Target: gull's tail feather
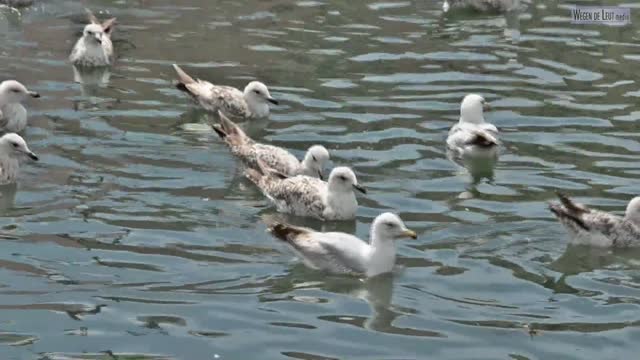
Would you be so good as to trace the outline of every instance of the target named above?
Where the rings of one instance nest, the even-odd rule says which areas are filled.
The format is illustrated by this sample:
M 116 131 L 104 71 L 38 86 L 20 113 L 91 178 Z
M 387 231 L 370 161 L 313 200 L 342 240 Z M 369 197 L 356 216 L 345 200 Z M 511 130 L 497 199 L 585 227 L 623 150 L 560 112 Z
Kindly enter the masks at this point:
M 487 132 L 478 130 L 479 131 L 475 131 L 473 137 L 465 144 L 472 145 L 483 148 L 490 148 L 498 145 L 498 140 L 494 136 Z
M 187 85 L 191 84 L 196 83 L 196 80 L 195 80 L 180 68 L 176 63 L 172 65 L 178 77 L 178 83 L 176 84 L 176 88 L 180 90 L 191 94 L 191 92 L 188 87 Z
M 567 208 L 559 204 L 550 203 L 549 206 L 550 211 L 555 214 L 558 219 L 562 222 L 568 222 L 572 223 L 586 231 L 590 231 L 589 227 L 580 217 L 580 216 L 570 212 Z
M 87 8 L 85 8 L 85 12 L 87 13 L 88 19 L 92 24 L 100 24 L 99 20 L 96 18 L 92 11 Z
M 295 226 L 280 222 L 274 222 L 268 225 L 268 230 L 272 235 L 281 240 L 291 244 L 295 245 L 296 239 L 300 239 L 300 237 L 309 234 L 309 230 L 305 228 Z
M 576 215 L 579 215 L 583 213 L 587 213 L 591 211 L 585 206 L 577 203 L 576 203 L 563 193 L 556 191 L 556 194 L 564 207 L 568 210 L 567 211 Z
M 239 145 L 244 143 L 250 141 L 250 138 L 246 135 L 242 129 L 225 115 L 222 111 L 218 110 L 219 124 L 214 125 L 214 129 L 219 136 L 230 144 L 235 145 Z

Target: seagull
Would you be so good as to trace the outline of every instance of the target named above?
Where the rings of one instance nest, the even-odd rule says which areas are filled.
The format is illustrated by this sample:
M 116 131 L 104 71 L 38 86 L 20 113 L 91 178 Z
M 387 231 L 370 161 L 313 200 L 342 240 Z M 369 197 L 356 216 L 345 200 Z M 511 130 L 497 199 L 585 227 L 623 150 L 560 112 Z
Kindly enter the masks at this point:
M 371 227 L 370 243 L 368 243 L 350 234 L 339 232 L 318 232 L 311 229 L 277 222 L 270 224 L 268 230 L 274 236 L 288 243 L 303 259 L 306 265 L 313 269 L 326 271 L 332 273 L 353 273 L 362 274 L 371 277 L 392 271 L 396 261 L 396 249 L 395 240 L 406 237 L 416 239 L 417 235 L 414 231 L 407 229 L 400 217 L 388 211 L 376 217 Z
M 570 233 L 572 244 L 588 245 L 600 247 L 629 247 L 640 246 L 640 197 L 633 198 L 629 203 L 624 217 L 617 216 L 600 210 L 591 209 L 584 205 L 575 202 L 565 195 L 557 193 L 561 203 L 549 203 L 549 209 L 557 217 L 560 222 Z
M 34 0 L 0 0 L 0 4 L 2 4 L 6 5 L 10 7 L 18 8 L 31 6 L 34 2 Z
M 460 117 L 459 122 L 450 129 L 447 140 L 447 147 L 459 157 L 470 156 L 496 156 L 499 143 L 497 136 L 498 130 L 494 125 L 486 122 L 483 116 L 483 110 L 488 109 L 489 105 L 482 96 L 475 94 L 468 94 L 463 100 L 461 104 Z
M 19 171 L 19 159 L 22 155 L 26 155 L 37 162 L 38 157 L 30 150 L 25 141 L 20 135 L 13 133 L 9 133 L 0 137 L 0 185 L 4 185 L 16 182 Z
M 232 87 L 228 86 L 215 85 L 209 82 L 198 79 L 194 79 L 185 72 L 178 65 L 172 64 L 178 76 L 178 82 L 176 86 L 179 90 L 187 93 L 205 109 L 214 113 L 221 111 L 229 117 L 235 120 L 249 120 L 265 118 L 269 116 L 270 109 L 268 103 L 277 104 L 279 102 L 272 98 L 266 85 L 258 81 L 252 81 L 245 87 L 244 92 Z
M 23 101 L 28 97 L 40 98 L 39 93 L 29 90 L 22 84 L 15 80 L 7 80 L 0 83 L 0 132 L 21 132 L 27 127 L 27 111 L 21 103 Z
M 445 13 L 452 9 L 460 9 L 465 8 L 472 9 L 479 12 L 485 12 L 500 13 L 507 12 L 514 9 L 519 6 L 520 0 L 444 0 L 442 8 Z
M 318 145 L 314 145 L 309 148 L 303 160 L 299 161 L 296 157 L 286 150 L 275 146 L 258 143 L 246 135 L 243 130 L 220 111 L 217 112 L 221 123 L 213 125 L 214 130 L 228 146 L 233 154 L 238 157 L 248 166 L 255 169 L 259 168 L 256 159 L 260 159 L 267 167 L 281 174 L 285 177 L 300 175 L 305 175 L 318 178 L 323 179 L 322 173 L 324 168 L 325 163 L 329 160 L 329 154 L 325 147 Z
M 354 218 L 358 206 L 354 191 L 357 190 L 366 195 L 366 190 L 358 182 L 356 176 L 349 167 L 337 167 L 332 170 L 329 176 L 328 182 L 307 176 L 301 175 L 286 178 L 270 169 L 258 159 L 259 170 L 249 168 L 245 170 L 246 177 L 254 183 L 276 206 L 278 211 L 295 215 L 312 217 L 323 220 L 346 220 Z
M 69 59 L 74 65 L 84 67 L 95 67 L 108 66 L 112 64 L 114 57 L 113 46 L 111 38 L 116 18 L 111 18 L 101 23 L 98 20 L 91 11 L 87 10 L 90 23 L 85 26 L 82 37 L 76 43 L 70 55 Z

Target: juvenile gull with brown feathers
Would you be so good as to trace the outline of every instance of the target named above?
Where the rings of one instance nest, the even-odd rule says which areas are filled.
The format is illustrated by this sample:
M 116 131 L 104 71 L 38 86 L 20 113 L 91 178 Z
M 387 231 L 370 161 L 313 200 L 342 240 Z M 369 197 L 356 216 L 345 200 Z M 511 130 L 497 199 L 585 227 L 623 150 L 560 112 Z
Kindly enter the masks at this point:
M 178 89 L 187 93 L 205 109 L 214 113 L 221 111 L 229 117 L 235 120 L 248 120 L 264 118 L 268 117 L 270 111 L 268 103 L 279 104 L 276 100 L 272 98 L 266 85 L 258 81 L 252 81 L 245 88 L 243 92 L 233 87 L 227 86 L 215 85 L 209 82 L 202 80 L 192 78 L 177 65 L 173 65 L 178 77 L 178 83 L 176 86 Z
M 95 67 L 108 66 L 112 64 L 114 57 L 113 45 L 111 40 L 111 36 L 116 20 L 115 18 L 111 18 L 100 23 L 91 11 L 86 9 L 90 23 L 84 27 L 82 38 L 78 39 L 69 57 L 70 61 L 75 65 L 85 67 Z
M 572 244 L 588 245 L 602 247 L 625 247 L 640 246 L 640 197 L 633 198 L 629 203 L 624 217 L 617 216 L 603 211 L 597 210 L 575 202 L 563 194 L 557 193 L 561 203 L 551 203 L 548 207 L 570 234 Z
M 354 190 L 366 193 L 365 189 L 359 184 L 353 171 L 347 167 L 337 167 L 332 170 L 329 176 L 328 182 L 307 176 L 301 175 L 287 178 L 269 169 L 258 160 L 259 170 L 249 168 L 245 172 L 246 176 L 276 205 L 278 211 L 295 215 L 312 217 L 324 220 L 345 220 L 354 218 L 358 206 Z
M 408 229 L 400 218 L 392 213 L 383 213 L 376 218 L 371 226 L 370 242 L 368 243 L 350 234 L 339 232 L 318 232 L 311 229 L 277 222 L 269 224 L 269 230 L 273 235 L 289 244 L 302 258 L 306 265 L 314 269 L 322 270 L 334 273 L 353 273 L 362 274 L 371 277 L 392 271 L 396 261 L 396 249 L 395 240 L 406 237 L 416 239 L 416 233 Z
M 214 125 L 213 128 L 220 137 L 228 146 L 232 153 L 243 161 L 248 167 L 259 170 L 258 159 L 269 168 L 287 177 L 299 175 L 305 175 L 322 179 L 322 174 L 325 164 L 329 159 L 329 153 L 322 145 L 314 145 L 309 148 L 303 160 L 299 161 L 295 156 L 285 149 L 276 146 L 258 143 L 245 134 L 243 130 L 220 111 L 218 111 L 219 123 Z

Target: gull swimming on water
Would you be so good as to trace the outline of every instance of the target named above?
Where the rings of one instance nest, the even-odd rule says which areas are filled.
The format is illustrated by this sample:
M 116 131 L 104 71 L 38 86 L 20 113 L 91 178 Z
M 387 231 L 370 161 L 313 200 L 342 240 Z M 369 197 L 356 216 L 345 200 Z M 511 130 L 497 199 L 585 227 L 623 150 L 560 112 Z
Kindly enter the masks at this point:
M 175 86 L 180 90 L 187 93 L 205 109 L 214 113 L 221 111 L 229 117 L 235 120 L 246 120 L 259 119 L 268 117 L 270 111 L 268 103 L 277 104 L 279 102 L 272 98 L 266 85 L 258 81 L 252 81 L 245 87 L 243 92 L 233 87 L 227 86 L 215 85 L 209 82 L 202 80 L 193 78 L 181 69 L 177 64 L 172 65 L 178 76 L 178 84 Z
M 27 111 L 21 103 L 23 101 L 28 97 L 40 98 L 40 95 L 36 92 L 28 90 L 24 85 L 17 81 L 13 80 L 7 80 L 0 83 L 0 131 L 5 132 L 20 132 L 26 128 L 27 124 Z
M 108 66 L 112 64 L 114 57 L 113 46 L 111 38 L 116 18 L 111 18 L 101 23 L 98 20 L 91 11 L 87 10 L 90 23 L 84 27 L 82 38 L 78 39 L 69 57 L 70 61 L 75 65 L 85 67 L 93 67 Z
M 602 247 L 625 247 L 640 246 L 640 197 L 633 198 L 628 204 L 624 217 L 617 216 L 603 211 L 597 210 L 575 202 L 563 194 L 557 193 L 561 204 L 552 203 L 548 206 L 560 222 L 570 232 L 572 244 L 588 245 Z
M 445 0 L 442 7 L 444 12 L 447 12 L 451 9 L 465 8 L 472 9 L 479 12 L 487 12 L 500 13 L 512 10 L 518 7 L 520 2 L 519 0 Z
M 258 160 L 259 170 L 247 168 L 245 174 L 276 206 L 278 211 L 300 216 L 307 216 L 325 220 L 345 220 L 354 218 L 358 207 L 354 189 L 366 194 L 366 190 L 359 184 L 353 171 L 347 167 L 337 167 L 332 170 L 329 176 L 328 182 L 307 176 L 301 175 L 287 178 L 283 178 L 280 174 L 275 173 Z
M 303 160 L 299 161 L 296 157 L 286 150 L 280 147 L 258 143 L 246 135 L 242 129 L 228 118 L 220 111 L 217 112 L 221 123 L 213 125 L 214 129 L 220 137 L 228 146 L 233 154 L 238 157 L 248 166 L 255 169 L 259 169 L 257 158 L 269 168 L 287 177 L 299 175 L 305 175 L 322 179 L 322 174 L 325 164 L 329 159 L 329 154 L 325 147 L 318 145 L 314 145 L 309 148 Z
M 497 155 L 497 149 L 499 142 L 497 138 L 498 130 L 494 125 L 486 122 L 483 115 L 483 110 L 488 109 L 489 105 L 482 96 L 475 94 L 468 94 L 463 100 L 461 104 L 459 122 L 450 129 L 446 142 L 449 149 L 454 152 L 457 157 L 467 156 L 486 155 L 493 156 Z
M 396 261 L 396 249 L 395 240 L 406 237 L 417 239 L 416 233 L 408 229 L 398 215 L 387 212 L 376 217 L 371 227 L 370 242 L 368 243 L 350 234 L 339 232 L 317 232 L 309 228 L 299 227 L 278 222 L 270 224 L 268 231 L 278 238 L 288 243 L 303 259 L 306 265 L 314 269 L 327 271 L 333 273 L 359 273 L 371 277 L 392 271 Z
M 0 137 L 0 185 L 4 185 L 12 183 L 16 181 L 19 171 L 19 159 L 22 155 L 26 155 L 37 162 L 38 157 L 30 150 L 22 137 L 14 133 L 9 133 Z

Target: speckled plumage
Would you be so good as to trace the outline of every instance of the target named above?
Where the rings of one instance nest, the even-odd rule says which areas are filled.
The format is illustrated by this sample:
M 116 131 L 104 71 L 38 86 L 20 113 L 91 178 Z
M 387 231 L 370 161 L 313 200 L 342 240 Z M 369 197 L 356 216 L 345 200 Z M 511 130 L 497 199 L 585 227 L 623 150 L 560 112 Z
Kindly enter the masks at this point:
M 257 163 L 258 159 L 269 168 L 285 176 L 307 175 L 313 177 L 318 177 L 322 178 L 322 171 L 327 160 L 329 160 L 329 154 L 325 148 L 319 145 L 315 145 L 310 147 L 303 161 L 299 161 L 295 156 L 288 151 L 279 147 L 256 142 L 244 133 L 244 131 L 219 111 L 218 115 L 221 123 L 214 125 L 214 129 L 228 146 L 233 154 L 243 161 L 244 164 L 251 168 L 260 169 Z
M 602 247 L 631 247 L 640 246 L 640 224 L 637 216 L 640 209 L 640 198 L 634 198 L 629 204 L 624 218 L 602 211 L 589 208 L 584 205 L 576 203 L 564 195 L 558 194 L 561 203 L 549 203 L 549 208 L 571 235 L 570 242 L 573 244 L 588 245 Z
M 83 67 L 98 67 L 111 65 L 114 59 L 113 45 L 111 40 L 111 36 L 116 19 L 112 18 L 100 23 L 97 19 L 91 12 L 87 10 L 90 23 L 84 27 L 82 38 L 78 39 L 68 59 L 75 65 Z
M 383 273 L 392 271 L 395 264 L 396 254 L 395 240 L 402 237 L 416 238 L 416 234 L 407 228 L 397 215 L 390 213 L 383 213 L 376 218 L 371 226 L 370 242 L 368 243 L 355 236 L 340 232 L 317 232 L 308 228 L 299 227 L 277 222 L 269 224 L 269 231 L 275 236 L 291 245 L 309 267 L 334 273 L 353 273 L 364 274 L 371 277 Z
M 250 82 L 245 88 L 244 92 L 229 86 L 215 85 L 209 82 L 202 80 L 193 78 L 181 69 L 177 64 L 172 65 L 178 76 L 178 81 L 177 88 L 187 93 L 201 106 L 206 110 L 215 113 L 221 111 L 230 118 L 236 120 L 248 120 L 264 118 L 268 117 L 270 112 L 268 101 L 277 105 L 277 101 L 271 98 L 269 91 L 265 85 L 256 81 Z
M 302 175 L 286 178 L 279 177 L 271 173 L 261 164 L 261 170 L 247 169 L 246 175 L 276 206 L 278 211 L 295 215 L 312 217 L 325 220 L 344 220 L 354 218 L 358 206 L 354 191 L 354 187 L 365 193 L 363 188 L 358 184 L 355 175 L 349 168 L 339 167 L 332 170 L 328 182 Z

